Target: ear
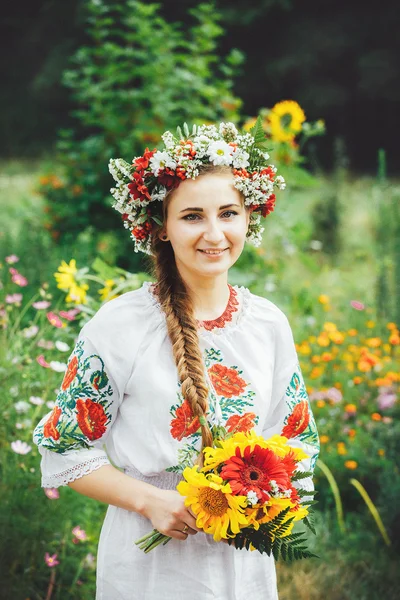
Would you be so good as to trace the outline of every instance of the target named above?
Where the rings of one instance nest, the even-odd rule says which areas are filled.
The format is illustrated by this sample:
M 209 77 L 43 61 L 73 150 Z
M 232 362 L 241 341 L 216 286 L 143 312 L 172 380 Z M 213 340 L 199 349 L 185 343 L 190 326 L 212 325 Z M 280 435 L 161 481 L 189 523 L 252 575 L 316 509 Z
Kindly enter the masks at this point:
M 168 241 L 168 237 L 165 231 L 166 230 L 161 230 L 158 235 L 159 239 L 165 242 Z

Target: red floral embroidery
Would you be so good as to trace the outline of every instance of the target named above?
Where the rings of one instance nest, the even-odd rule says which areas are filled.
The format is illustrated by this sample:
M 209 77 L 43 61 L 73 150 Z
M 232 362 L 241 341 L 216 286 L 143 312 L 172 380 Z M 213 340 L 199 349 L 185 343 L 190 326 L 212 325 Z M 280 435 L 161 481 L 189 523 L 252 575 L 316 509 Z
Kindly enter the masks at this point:
M 63 381 L 61 385 L 62 390 L 66 390 L 69 386 L 75 377 L 78 369 L 78 360 L 76 356 L 74 356 L 68 364 L 66 373 L 65 373 Z
M 283 429 L 281 435 L 290 438 L 296 437 L 296 436 L 301 434 L 306 429 L 309 423 L 310 417 L 308 407 L 308 403 L 305 399 L 296 405 L 288 419 L 287 423 Z
M 88 439 L 93 441 L 102 437 L 106 430 L 107 415 L 105 413 L 104 408 L 99 404 L 89 399 L 83 400 L 79 398 L 76 404 L 77 412 L 77 421 L 80 428 L 83 433 Z
M 254 421 L 257 414 L 249 412 L 242 415 L 233 415 L 227 420 L 226 425 L 228 432 L 247 432 L 251 430 L 254 426 Z
M 52 438 L 57 441 L 60 437 L 60 434 L 56 427 L 62 412 L 60 408 L 56 406 L 53 409 L 49 417 L 45 423 L 43 429 L 43 436 L 46 438 Z
M 218 363 L 212 366 L 208 371 L 216 392 L 220 395 L 229 398 L 234 396 L 238 396 L 244 392 L 247 385 L 245 381 L 239 376 L 236 370 L 227 367 Z
M 176 409 L 176 416 L 171 422 L 171 435 L 176 439 L 180 441 L 184 438 L 196 432 L 200 427 L 200 423 L 198 417 L 194 417 L 191 407 L 188 401 L 185 399 L 181 406 Z
M 230 296 L 225 310 L 221 316 L 216 319 L 212 320 L 197 321 L 198 326 L 200 326 L 207 330 L 211 330 L 215 328 L 223 328 L 227 322 L 232 321 L 232 314 L 238 310 L 239 303 L 237 299 L 237 292 L 232 286 L 228 284 L 230 291 Z

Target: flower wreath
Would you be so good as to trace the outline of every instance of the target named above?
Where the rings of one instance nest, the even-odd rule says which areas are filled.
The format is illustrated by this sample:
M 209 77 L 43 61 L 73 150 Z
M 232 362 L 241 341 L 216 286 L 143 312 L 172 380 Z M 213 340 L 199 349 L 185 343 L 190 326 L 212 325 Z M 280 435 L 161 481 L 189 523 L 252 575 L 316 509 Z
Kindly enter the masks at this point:
M 146 150 L 142 156 L 133 159 L 132 165 L 120 158 L 109 160 L 109 170 L 118 185 L 110 190 L 115 200 L 113 207 L 122 214 L 125 228 L 130 230 L 136 252 L 141 251 L 151 255 L 151 236 L 155 224 L 162 226 L 162 202 L 170 190 L 178 186 L 181 181 L 188 178 L 194 179 L 199 175 L 201 166 L 206 164 L 231 166 L 234 177 L 234 186 L 244 195 L 244 204 L 250 207 L 251 213 L 246 240 L 257 247 L 261 242 L 261 236 L 264 229 L 261 224 L 261 217 L 265 217 L 274 210 L 276 198 L 273 188 L 285 189 L 284 177 L 275 175 L 277 170 L 272 164 L 268 165 L 267 141 L 259 117 L 253 128 L 247 133 L 240 134 L 233 123 L 220 123 L 218 128 L 214 125 L 193 126 L 191 134 L 186 122 L 183 127 L 183 132 L 179 126 L 175 137 L 169 130 L 162 135 L 164 150 Z

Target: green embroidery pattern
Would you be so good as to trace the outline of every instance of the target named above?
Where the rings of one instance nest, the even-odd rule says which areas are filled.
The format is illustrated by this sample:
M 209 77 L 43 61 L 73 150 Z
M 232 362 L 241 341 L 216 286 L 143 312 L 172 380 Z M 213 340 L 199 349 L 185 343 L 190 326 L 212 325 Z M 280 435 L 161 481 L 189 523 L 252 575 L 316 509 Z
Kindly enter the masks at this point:
M 311 459 L 311 469 L 313 469 L 318 456 L 320 446 L 316 423 L 312 411 L 301 370 L 300 366 L 298 363 L 285 393 L 286 404 L 289 409 L 289 413 L 285 416 L 284 425 L 281 434 L 290 439 L 296 437 L 308 445 L 313 447 L 315 451 Z

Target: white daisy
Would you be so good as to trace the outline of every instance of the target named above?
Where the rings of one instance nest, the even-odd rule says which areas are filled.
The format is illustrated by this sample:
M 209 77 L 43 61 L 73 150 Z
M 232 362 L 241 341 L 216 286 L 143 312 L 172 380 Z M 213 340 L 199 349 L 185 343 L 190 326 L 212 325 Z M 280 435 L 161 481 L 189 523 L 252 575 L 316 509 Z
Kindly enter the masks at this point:
M 225 142 L 223 141 L 216 141 L 212 142 L 208 148 L 207 152 L 211 162 L 215 165 L 226 165 L 228 166 L 232 164 L 232 156 L 234 148 Z
M 176 166 L 176 161 L 173 160 L 167 152 L 157 151 L 150 160 L 150 167 L 153 173 L 157 178 L 159 171 L 166 168 L 175 169 L 177 165 Z

